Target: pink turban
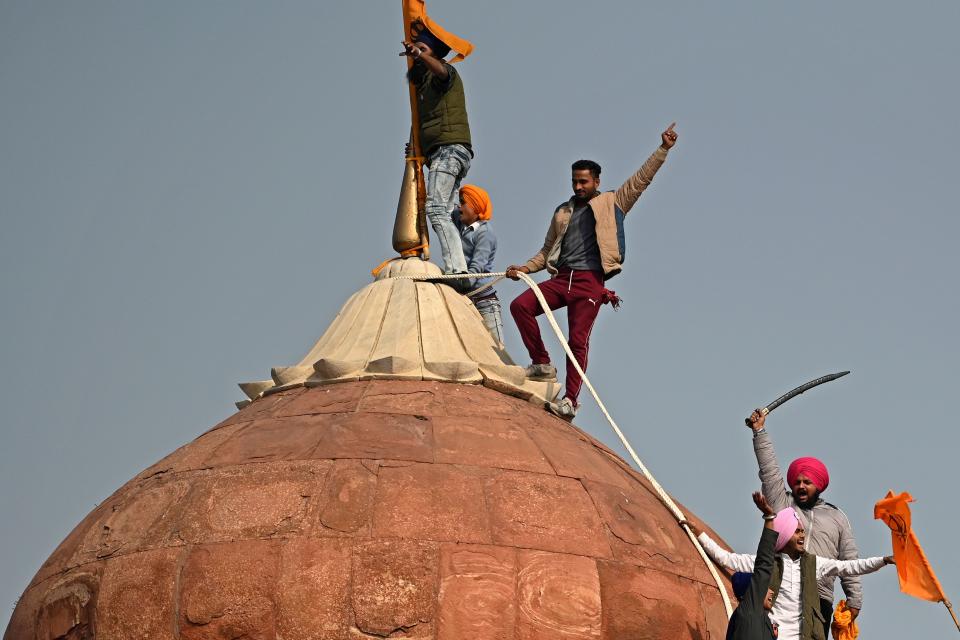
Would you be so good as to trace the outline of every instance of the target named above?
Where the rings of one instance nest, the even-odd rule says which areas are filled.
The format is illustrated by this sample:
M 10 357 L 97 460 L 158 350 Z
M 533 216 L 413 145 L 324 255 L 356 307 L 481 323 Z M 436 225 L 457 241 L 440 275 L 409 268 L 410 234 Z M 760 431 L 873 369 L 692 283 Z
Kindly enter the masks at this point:
M 790 487 L 792 489 L 798 476 L 802 474 L 809 478 L 821 493 L 826 489 L 829 483 L 829 474 L 827 468 L 819 459 L 812 457 L 802 457 L 793 461 L 789 466 L 787 472 L 787 480 Z
M 798 529 L 799 519 L 793 508 L 789 507 L 779 511 L 776 516 L 773 522 L 773 526 L 778 535 L 775 551 L 780 551 L 784 547 Z

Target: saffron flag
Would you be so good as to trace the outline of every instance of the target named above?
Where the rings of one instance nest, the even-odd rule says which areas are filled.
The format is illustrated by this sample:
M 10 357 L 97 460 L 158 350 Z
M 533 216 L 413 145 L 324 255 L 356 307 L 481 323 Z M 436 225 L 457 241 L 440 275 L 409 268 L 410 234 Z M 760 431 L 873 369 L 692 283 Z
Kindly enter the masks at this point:
M 893 554 L 895 559 L 901 592 L 925 600 L 937 602 L 946 600 L 944 592 L 911 527 L 911 516 L 908 503 L 913 501 L 912 495 L 904 492 L 896 496 L 889 490 L 887 496 L 876 503 L 874 511 L 874 519 L 882 519 L 890 528 L 892 532 Z
M 831 626 L 834 640 L 856 640 L 859 635 L 859 628 L 857 624 L 853 619 L 852 613 L 848 607 L 846 599 L 841 599 L 835 611 Z
M 411 28 L 416 31 L 415 24 L 419 23 L 426 27 L 431 33 L 458 54 L 449 61 L 452 63 L 459 62 L 471 54 L 474 48 L 472 43 L 447 31 L 426 14 L 425 0 L 403 0 L 403 12 L 406 32 L 409 36 Z

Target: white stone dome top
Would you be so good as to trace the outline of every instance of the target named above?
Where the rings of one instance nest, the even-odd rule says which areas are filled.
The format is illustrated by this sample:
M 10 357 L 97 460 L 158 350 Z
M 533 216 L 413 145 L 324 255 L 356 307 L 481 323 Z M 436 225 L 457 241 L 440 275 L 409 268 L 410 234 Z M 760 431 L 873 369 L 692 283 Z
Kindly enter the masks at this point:
M 503 346 L 493 339 L 471 301 L 446 284 L 413 280 L 408 277 L 433 277 L 442 274 L 436 265 L 418 258 L 389 261 L 379 272 L 375 281 L 357 292 L 348 300 L 322 337 L 296 365 L 272 368 L 270 380 L 241 383 L 241 387 L 250 400 L 283 389 L 380 378 L 430 380 L 481 384 L 536 403 L 554 400 L 559 390 L 557 383 L 537 382 L 527 380 L 523 367 L 516 366 Z

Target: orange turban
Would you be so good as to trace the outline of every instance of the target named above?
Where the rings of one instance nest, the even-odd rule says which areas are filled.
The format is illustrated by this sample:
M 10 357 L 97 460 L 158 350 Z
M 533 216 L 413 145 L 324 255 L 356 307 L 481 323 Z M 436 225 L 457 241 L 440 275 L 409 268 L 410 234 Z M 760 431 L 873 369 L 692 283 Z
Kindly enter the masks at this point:
M 480 220 L 490 220 L 492 216 L 492 204 L 488 193 L 483 189 L 474 185 L 463 185 L 460 190 L 460 194 L 466 203 L 468 203 L 477 213 Z

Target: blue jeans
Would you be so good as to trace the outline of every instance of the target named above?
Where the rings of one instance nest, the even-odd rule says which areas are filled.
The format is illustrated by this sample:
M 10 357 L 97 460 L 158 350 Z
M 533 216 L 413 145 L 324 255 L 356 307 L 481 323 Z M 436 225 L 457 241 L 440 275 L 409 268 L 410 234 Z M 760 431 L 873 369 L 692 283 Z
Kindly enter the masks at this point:
M 440 146 L 433 151 L 428 159 L 428 176 L 426 186 L 425 212 L 440 245 L 444 274 L 467 272 L 467 267 L 459 232 L 452 221 L 451 214 L 458 201 L 458 194 L 461 182 L 469 170 L 471 161 L 470 151 L 464 145 L 455 144 Z
M 499 299 L 495 296 L 474 301 L 474 304 L 481 315 L 485 325 L 493 338 L 501 345 L 503 344 L 503 335 L 501 311 L 501 305 Z

